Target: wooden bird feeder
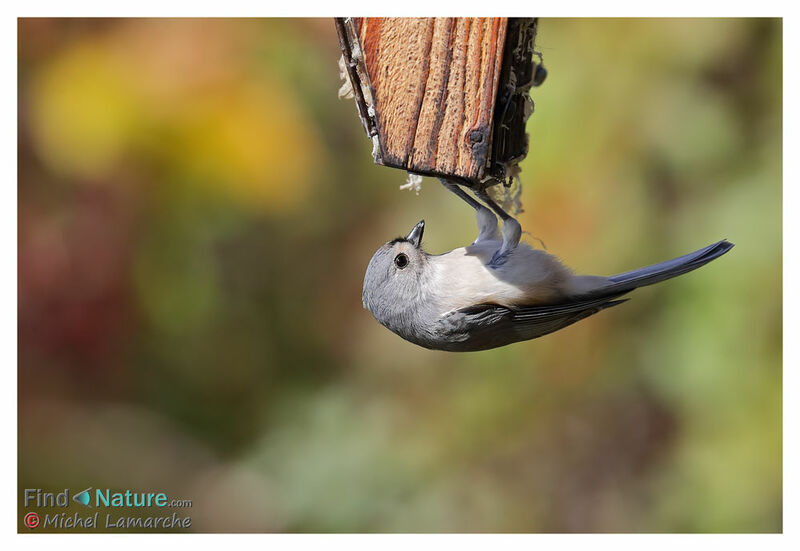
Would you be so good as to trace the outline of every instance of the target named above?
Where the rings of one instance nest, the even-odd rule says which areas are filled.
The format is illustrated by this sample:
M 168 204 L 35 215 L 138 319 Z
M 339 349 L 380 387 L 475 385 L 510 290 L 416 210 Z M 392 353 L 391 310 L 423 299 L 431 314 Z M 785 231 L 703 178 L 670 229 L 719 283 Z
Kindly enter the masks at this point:
M 516 166 L 528 153 L 528 139 L 524 124 L 534 109 L 528 89 L 544 80 L 545 69 L 533 61 L 537 18 L 337 18 L 336 23 L 345 66 L 365 131 L 373 141 L 373 156 L 376 163 L 424 175 L 448 177 L 474 188 L 482 188 L 506 181 L 515 174 Z

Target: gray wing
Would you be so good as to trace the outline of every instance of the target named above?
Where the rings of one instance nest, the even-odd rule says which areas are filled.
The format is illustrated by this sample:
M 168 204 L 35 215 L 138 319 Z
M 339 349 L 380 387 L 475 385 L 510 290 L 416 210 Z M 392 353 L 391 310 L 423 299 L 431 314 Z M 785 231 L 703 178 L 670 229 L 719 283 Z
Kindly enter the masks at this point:
M 628 299 L 615 300 L 624 293 L 620 293 L 605 297 L 581 300 L 555 305 L 531 306 L 514 309 L 492 304 L 483 304 L 460 309 L 444 317 L 440 322 L 447 344 L 443 349 L 454 351 L 470 351 L 485 350 L 539 337 L 561 329 L 588 317 L 606 308 L 621 304 Z

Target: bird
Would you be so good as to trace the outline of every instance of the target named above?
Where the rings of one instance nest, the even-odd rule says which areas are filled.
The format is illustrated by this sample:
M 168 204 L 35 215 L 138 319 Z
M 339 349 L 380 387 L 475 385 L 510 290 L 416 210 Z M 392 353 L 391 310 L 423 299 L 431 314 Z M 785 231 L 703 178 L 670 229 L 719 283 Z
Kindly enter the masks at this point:
M 577 275 L 554 255 L 520 241 L 522 233 L 520 224 L 493 201 L 484 190 L 473 191 L 489 208 L 467 194 L 457 183 L 443 179 L 445 187 L 475 208 L 479 234 L 472 244 L 437 255 L 429 254 L 421 247 L 426 221 L 418 222 L 406 236 L 393 239 L 378 248 L 368 263 L 363 282 L 362 303 L 378 322 L 407 341 L 428 349 L 458 352 L 486 350 L 540 337 L 555 332 L 608 308 L 619 305 L 629 299 L 621 298 L 637 288 L 661 282 L 697 269 L 727 253 L 735 245 L 724 239 L 688 254 L 649 266 L 611 276 Z M 495 213 L 503 220 L 503 227 L 500 231 Z

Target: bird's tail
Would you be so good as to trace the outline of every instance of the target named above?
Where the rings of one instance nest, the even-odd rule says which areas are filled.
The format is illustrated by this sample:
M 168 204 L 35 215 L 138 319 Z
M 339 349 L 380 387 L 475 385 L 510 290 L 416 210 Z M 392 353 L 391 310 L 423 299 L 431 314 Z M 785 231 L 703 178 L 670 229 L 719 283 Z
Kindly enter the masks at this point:
M 696 269 L 716 259 L 729 251 L 734 245 L 726 240 L 722 240 L 689 254 L 656 264 L 605 278 L 593 276 L 579 276 L 575 278 L 578 293 L 595 296 L 602 295 L 616 295 L 623 294 L 639 287 L 650 285 L 681 275 Z

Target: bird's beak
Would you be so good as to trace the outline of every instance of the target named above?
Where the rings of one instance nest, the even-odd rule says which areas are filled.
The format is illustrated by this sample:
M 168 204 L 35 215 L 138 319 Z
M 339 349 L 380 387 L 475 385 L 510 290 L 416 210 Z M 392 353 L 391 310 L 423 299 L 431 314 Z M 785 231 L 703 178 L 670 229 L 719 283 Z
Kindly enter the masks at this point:
M 425 221 L 421 220 L 420 222 L 416 224 L 406 238 L 416 249 L 420 247 L 425 225 Z

